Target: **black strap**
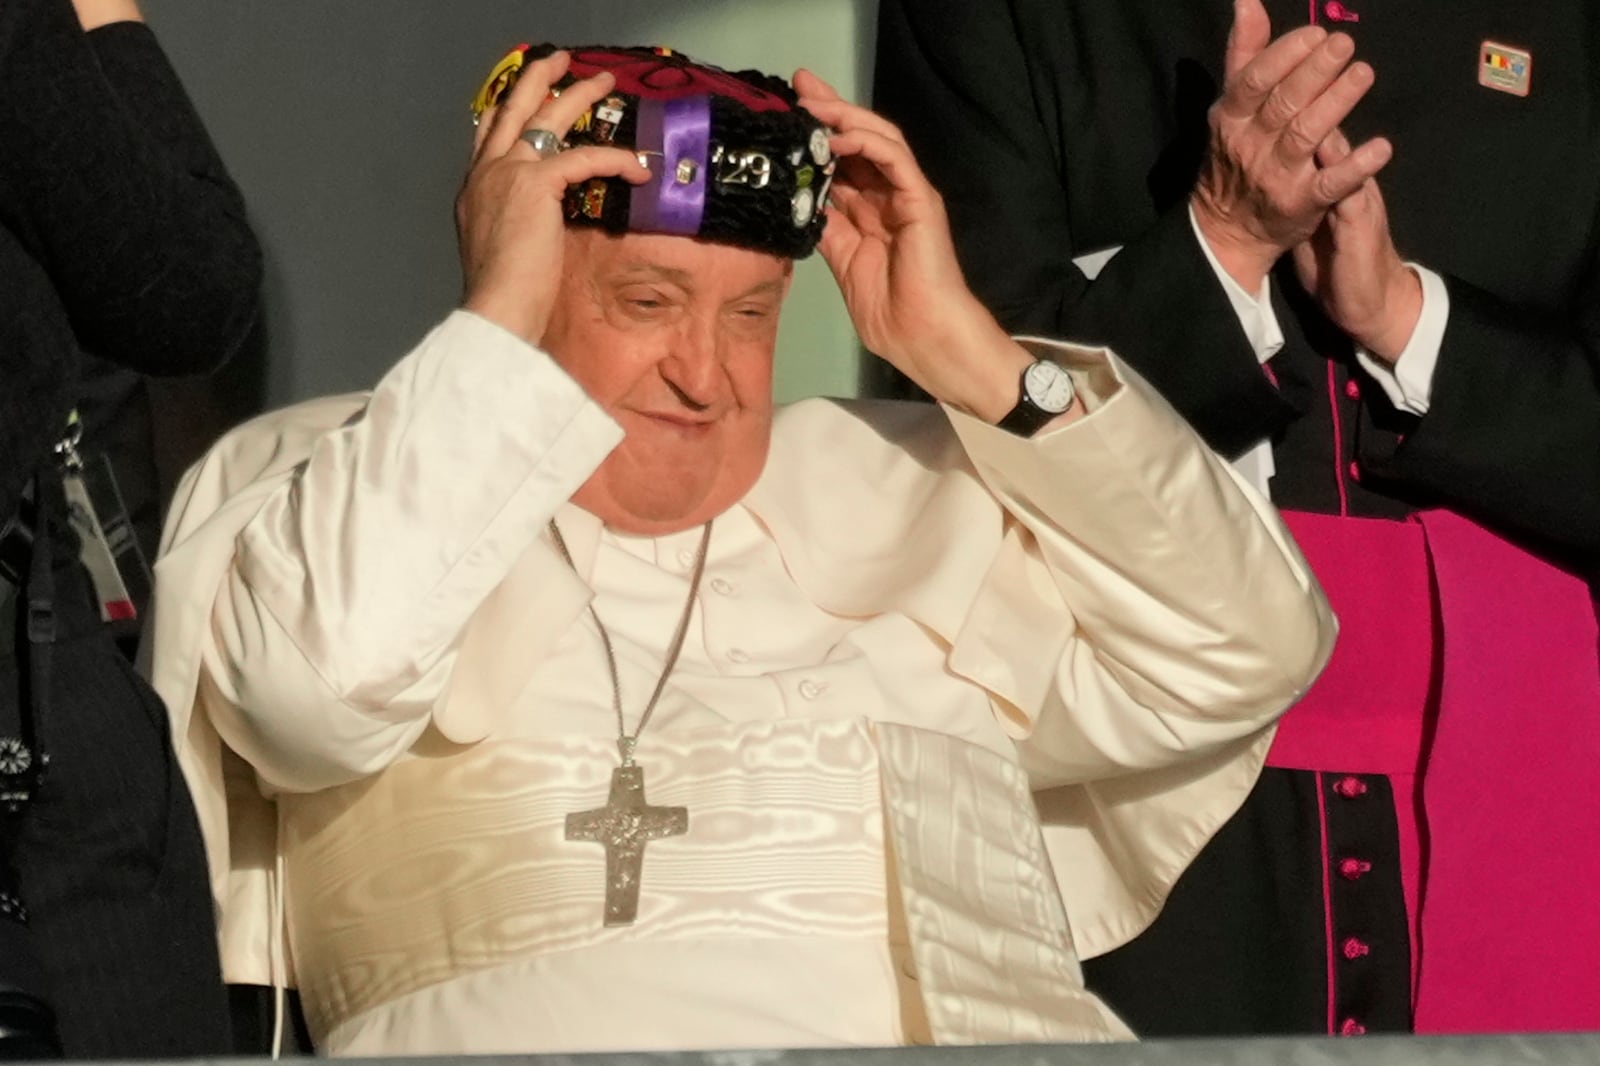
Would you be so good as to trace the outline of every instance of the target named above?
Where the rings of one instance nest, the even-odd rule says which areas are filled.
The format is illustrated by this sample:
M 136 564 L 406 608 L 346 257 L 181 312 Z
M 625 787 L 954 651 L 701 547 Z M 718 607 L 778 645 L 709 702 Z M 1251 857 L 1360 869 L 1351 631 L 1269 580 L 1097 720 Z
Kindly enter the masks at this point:
M 0 592 L 7 593 L 14 592 L 22 586 L 31 555 L 33 532 L 20 504 L 18 512 L 0 522 L 0 587 Z
M 20 689 L 17 700 L 0 702 L 0 818 L 14 819 L 20 816 L 37 791 L 47 761 L 41 746 L 39 724 L 46 720 L 51 668 L 51 646 L 56 636 L 56 610 L 50 525 L 53 500 L 48 494 L 51 478 L 35 478 L 31 517 L 25 510 L 18 516 L 18 525 L 33 530 L 24 586 L 19 593 L 24 611 L 17 646 L 4 650 L 4 654 L 16 654 Z
M 52 651 L 57 635 L 57 611 L 53 557 L 54 534 L 51 526 L 56 514 L 64 514 L 65 502 L 58 480 L 48 477 L 40 480 L 35 521 L 35 534 L 26 595 L 27 606 L 26 629 L 30 653 L 25 685 L 27 708 L 22 736 L 40 756 L 38 771 L 43 772 L 41 724 L 49 722 L 48 703 L 51 686 Z
M 6 610 L 23 612 L 23 624 L 0 654 L 15 655 L 19 685 L 18 699 L 0 701 L 0 986 L 0 1060 L 55 1058 L 62 1055 L 56 1021 L 47 996 L 48 978 L 35 947 L 23 900 L 16 895 L 12 852 L 22 820 L 40 785 L 47 760 L 39 743 L 39 723 L 46 719 L 53 645 L 57 630 L 51 523 L 53 507 L 58 501 L 46 490 L 32 494 L 33 515 L 19 514 L 18 523 L 33 530 L 31 551 L 18 569 L 27 577 L 15 603 L 10 595 L 0 596 Z M 49 474 L 36 480 L 34 488 L 51 485 Z

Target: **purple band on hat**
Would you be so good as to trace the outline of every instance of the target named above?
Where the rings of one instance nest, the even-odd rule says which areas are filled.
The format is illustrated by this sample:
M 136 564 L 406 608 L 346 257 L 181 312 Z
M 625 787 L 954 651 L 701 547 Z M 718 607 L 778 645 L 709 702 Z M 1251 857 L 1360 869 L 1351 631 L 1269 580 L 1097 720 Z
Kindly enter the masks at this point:
M 697 235 L 703 217 L 706 198 L 711 117 L 710 100 L 705 94 L 669 100 L 646 99 L 640 102 L 635 149 L 641 152 L 660 152 L 648 158 L 652 177 L 645 184 L 633 187 L 628 228 L 637 231 Z

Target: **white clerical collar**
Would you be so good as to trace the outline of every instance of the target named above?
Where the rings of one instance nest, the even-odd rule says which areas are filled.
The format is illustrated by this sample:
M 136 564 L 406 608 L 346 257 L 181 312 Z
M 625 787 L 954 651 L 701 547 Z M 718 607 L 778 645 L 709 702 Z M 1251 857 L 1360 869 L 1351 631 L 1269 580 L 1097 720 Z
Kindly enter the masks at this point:
M 703 526 L 694 526 L 689 529 L 661 536 L 649 536 L 624 533 L 607 529 L 600 534 L 605 542 L 639 560 L 665 570 L 676 571 L 686 565 L 692 565 L 693 558 L 697 554 L 703 531 Z M 718 525 L 726 525 L 726 515 L 717 519 Z
M 572 556 L 574 569 L 585 582 L 592 585 L 596 559 L 602 542 L 634 558 L 665 570 L 676 572 L 691 564 L 698 547 L 702 531 L 701 525 L 660 537 L 624 533 L 609 529 L 593 514 L 570 502 L 560 506 L 555 516 Z M 711 552 L 713 556 L 719 554 L 718 549 L 734 541 L 743 542 L 752 527 L 761 528 L 755 517 L 743 504 L 737 504 L 716 518 L 717 530 L 712 539 Z

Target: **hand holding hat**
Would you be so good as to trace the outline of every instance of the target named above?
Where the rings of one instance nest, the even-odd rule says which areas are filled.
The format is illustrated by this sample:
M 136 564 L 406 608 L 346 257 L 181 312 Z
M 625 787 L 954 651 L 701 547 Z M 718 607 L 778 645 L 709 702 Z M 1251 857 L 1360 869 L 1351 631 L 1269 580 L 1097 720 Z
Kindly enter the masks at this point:
M 822 78 L 803 69 L 794 78 L 801 105 L 838 131 L 829 143 L 838 165 L 829 200 L 828 223 L 819 246 L 840 287 L 857 332 L 868 349 L 893 364 L 933 397 L 995 422 L 1015 405 L 1018 376 L 1034 358 L 1011 339 L 968 288 L 958 263 L 943 201 L 919 166 L 899 129 L 880 115 L 846 101 Z
M 561 51 L 528 64 L 513 88 L 480 117 L 471 165 L 457 201 L 457 224 L 465 287 L 464 306 L 536 344 L 543 335 L 559 290 L 566 221 L 564 201 L 568 188 L 598 178 L 617 178 L 637 185 L 649 180 L 650 172 L 631 151 L 594 145 L 555 151 L 573 125 L 612 89 L 615 79 L 606 71 L 577 82 L 556 96 L 550 91 L 567 72 L 571 58 Z

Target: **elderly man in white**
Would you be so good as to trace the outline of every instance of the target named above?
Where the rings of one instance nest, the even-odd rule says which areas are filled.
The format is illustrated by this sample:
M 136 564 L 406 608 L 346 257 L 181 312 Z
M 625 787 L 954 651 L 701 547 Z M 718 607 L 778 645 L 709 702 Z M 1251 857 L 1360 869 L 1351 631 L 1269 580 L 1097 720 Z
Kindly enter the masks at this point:
M 940 202 L 894 127 L 804 71 L 793 82 L 714 70 L 665 51 L 521 49 L 497 69 L 459 209 L 465 301 L 367 395 L 310 402 L 242 427 L 190 473 L 169 526 L 159 571 L 154 676 L 172 708 L 209 841 L 230 979 L 299 986 L 318 1047 L 333 1054 L 509 1052 L 1119 1039 L 1128 1031 L 1082 987 L 1073 939 L 1124 939 L 1149 921 L 1185 864 L 1246 796 L 1277 719 L 1325 664 L 1336 631 L 1324 598 L 1274 513 L 1112 352 L 1007 337 L 965 287 Z M 864 343 L 940 400 L 939 406 L 812 400 L 775 410 L 770 395 L 777 321 L 796 258 L 818 241 Z M 1032 796 L 1043 788 L 1067 828 L 1051 873 Z

